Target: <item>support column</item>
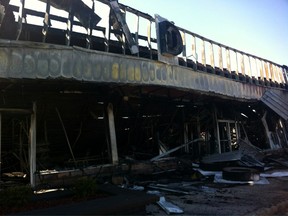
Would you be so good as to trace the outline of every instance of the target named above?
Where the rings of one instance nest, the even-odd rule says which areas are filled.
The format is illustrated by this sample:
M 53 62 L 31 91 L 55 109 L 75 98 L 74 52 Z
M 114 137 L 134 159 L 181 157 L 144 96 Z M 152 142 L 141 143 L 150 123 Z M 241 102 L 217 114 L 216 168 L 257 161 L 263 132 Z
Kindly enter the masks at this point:
M 217 114 L 218 113 L 217 109 L 215 105 L 213 105 L 213 113 L 214 123 L 216 127 L 215 128 L 215 144 L 217 141 L 218 148 L 217 150 L 217 145 L 215 150 L 218 151 L 216 152 L 220 154 L 221 152 L 220 134 L 219 131 L 219 124 Z
M 109 103 L 107 107 L 108 118 L 109 126 L 110 142 L 111 154 L 112 158 L 112 162 L 113 164 L 117 164 L 118 162 L 118 158 L 117 141 L 116 136 L 115 125 L 114 118 L 113 107 L 112 103 Z
M 188 143 L 189 141 L 189 136 L 188 135 L 189 131 L 189 127 L 188 123 L 184 123 L 184 143 Z M 188 153 L 189 153 L 189 145 L 185 146 L 185 152 Z
M 1 182 L 2 168 L 2 156 L 1 158 L 2 152 L 1 150 L 2 146 L 2 114 L 0 111 L 0 180 Z
M 36 102 L 33 102 L 33 112 L 31 115 L 30 135 L 30 147 L 29 152 L 30 170 L 30 183 L 32 188 L 35 187 L 35 181 L 36 163 L 36 111 L 37 109 Z

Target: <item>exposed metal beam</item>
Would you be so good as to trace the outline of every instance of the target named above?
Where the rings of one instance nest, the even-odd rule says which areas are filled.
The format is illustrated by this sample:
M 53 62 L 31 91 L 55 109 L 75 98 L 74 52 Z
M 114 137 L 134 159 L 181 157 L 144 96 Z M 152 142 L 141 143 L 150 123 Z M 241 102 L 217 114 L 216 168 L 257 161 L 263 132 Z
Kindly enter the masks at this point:
M 22 32 L 23 22 L 23 18 L 26 19 L 26 15 L 24 14 L 25 6 L 25 0 L 21 0 L 20 3 L 18 18 L 18 27 L 17 31 L 16 40 L 19 40 L 20 36 Z
M 166 152 L 155 157 L 149 160 L 151 161 L 155 161 L 172 153 L 180 149 L 190 145 L 191 144 L 199 141 L 203 141 L 203 139 L 202 138 L 198 138 L 194 140 L 193 140 L 179 146 L 169 150 Z
M 13 113 L 28 114 L 32 114 L 33 112 L 32 110 L 26 109 L 10 108 L 0 108 L 0 113 L 5 112 Z
M 48 29 L 49 29 L 51 25 L 50 18 L 50 0 L 47 0 L 46 9 L 46 10 L 43 22 L 43 27 L 42 31 L 43 37 L 42 42 L 46 42 L 47 32 L 48 34 Z
M 126 21 L 122 15 L 118 2 L 116 0 L 112 0 L 111 2 L 110 0 L 110 6 L 114 13 L 117 20 L 121 25 L 122 29 L 129 46 L 130 50 L 132 54 L 137 54 L 139 51 L 138 47 L 133 37 L 132 36 L 128 26 L 126 22 Z

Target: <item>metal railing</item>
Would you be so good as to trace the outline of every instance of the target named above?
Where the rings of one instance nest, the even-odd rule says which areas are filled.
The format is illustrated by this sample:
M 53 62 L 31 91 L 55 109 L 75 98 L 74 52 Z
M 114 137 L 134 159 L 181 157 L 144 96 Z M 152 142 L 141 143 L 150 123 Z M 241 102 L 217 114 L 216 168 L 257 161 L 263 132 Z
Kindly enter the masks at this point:
M 288 84 L 288 70 L 287 66 L 283 66 L 266 59 L 253 55 L 244 52 L 214 41 L 180 27 L 178 27 L 182 37 L 184 47 L 183 51 L 179 56 L 179 65 L 188 67 L 205 72 L 223 76 L 232 79 L 250 83 L 275 87 L 287 88 Z M 27 8 L 24 0 L 20 0 L 20 6 L 12 6 L 13 10 L 18 13 L 18 24 L 17 39 L 21 38 L 20 36 L 23 31 L 23 25 L 31 25 L 27 21 L 28 16 L 35 18 L 42 17 L 42 23 L 39 25 L 42 29 L 42 39 L 40 41 L 45 42 L 51 28 L 57 29 L 57 26 L 50 26 L 49 23 L 54 22 L 65 24 L 67 29 L 59 29 L 66 32 L 65 44 L 69 46 L 74 34 L 80 35 L 85 38 L 86 44 L 84 46 L 89 49 L 98 49 L 98 47 L 92 46 L 93 42 L 100 40 L 104 43 L 105 51 L 110 52 L 111 44 L 116 42 L 121 44 L 123 54 L 130 54 L 127 51 L 127 44 L 124 34 L 120 29 L 111 28 L 110 4 L 110 0 L 92 0 L 89 7 L 98 15 L 102 18 L 102 21 L 91 29 L 84 28 L 79 21 L 68 12 L 68 17 L 59 16 L 59 14 L 53 14 L 50 9 L 50 6 L 47 2 L 45 9 L 41 11 L 36 8 Z M 140 50 L 135 56 L 146 57 L 152 59 L 157 59 L 157 54 L 157 42 L 154 18 L 148 14 L 142 12 L 127 6 L 119 4 L 133 37 Z M 105 8 L 106 14 L 99 15 L 101 8 Z M 141 50 L 145 50 L 146 55 L 142 55 Z M 115 35 L 119 36 L 116 39 Z
M 187 37 L 192 38 L 192 42 L 191 49 L 192 55 L 195 59 L 196 63 L 201 63 L 204 67 L 204 71 L 208 71 L 212 73 L 221 74 L 227 77 L 234 79 L 239 79 L 243 81 L 269 85 L 267 82 L 270 82 L 271 85 L 276 85 L 278 84 L 283 85 L 287 84 L 287 68 L 286 68 L 269 60 L 253 55 L 244 52 L 225 45 L 211 40 L 204 37 L 181 28 L 179 28 L 181 31 L 183 36 L 184 46 Z M 186 52 L 183 52 L 183 56 L 185 60 L 190 59 L 187 56 Z M 198 59 L 199 53 L 201 54 L 201 60 Z M 196 48 L 199 46 L 200 50 Z

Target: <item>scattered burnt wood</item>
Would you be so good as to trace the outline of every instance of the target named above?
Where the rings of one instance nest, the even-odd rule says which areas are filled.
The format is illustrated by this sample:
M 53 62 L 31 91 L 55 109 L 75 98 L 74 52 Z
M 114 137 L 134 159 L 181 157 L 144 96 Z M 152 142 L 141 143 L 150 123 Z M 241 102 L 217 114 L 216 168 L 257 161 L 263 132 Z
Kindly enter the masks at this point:
M 167 178 L 172 173 L 179 173 L 183 170 L 183 166 L 181 162 L 176 158 L 166 158 L 166 159 L 155 161 L 157 162 L 143 161 L 126 161 L 117 165 L 105 164 L 107 165 L 92 166 L 80 169 L 60 170 L 44 170 L 37 174 L 37 182 L 39 186 L 47 184 L 51 186 L 70 185 L 75 180 L 84 176 L 89 176 L 95 178 L 99 180 L 114 182 L 116 184 L 124 184 L 126 180 L 124 179 L 130 179 L 131 182 L 143 182 L 143 179 L 145 179 L 156 180 L 161 176 Z M 177 175 L 174 177 L 179 179 L 182 177 Z M 192 171 L 190 169 L 190 174 Z

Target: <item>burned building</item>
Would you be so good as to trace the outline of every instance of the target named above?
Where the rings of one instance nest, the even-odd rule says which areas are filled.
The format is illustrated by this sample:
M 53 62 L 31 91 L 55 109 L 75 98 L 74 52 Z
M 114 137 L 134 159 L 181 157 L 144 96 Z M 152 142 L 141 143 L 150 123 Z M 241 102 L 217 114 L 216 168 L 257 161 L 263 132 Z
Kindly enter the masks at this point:
M 150 160 L 160 155 L 180 156 L 184 155 L 196 161 L 207 155 L 234 151 L 239 149 L 239 140 L 245 140 L 260 149 L 266 150 L 286 148 L 288 144 L 287 134 L 288 106 L 288 72 L 287 67 L 210 40 L 181 28 L 159 17 L 154 18 L 149 15 L 113 1 L 99 0 L 90 5 L 80 4 L 77 14 L 56 4 L 58 10 L 68 14 L 68 18 L 51 12 L 54 6 L 52 1 L 38 1 L 42 9 L 32 8 L 23 1 L 20 5 L 2 4 L 3 18 L 1 22 L 0 59 L 1 96 L 0 107 L 0 135 L 1 174 L 20 172 L 27 175 L 32 186 L 58 179 L 85 174 L 97 175 L 106 166 L 108 172 L 114 171 L 112 167 L 127 162 L 127 158 L 141 161 Z M 113 13 L 119 28 L 113 28 L 109 20 L 100 24 L 99 6 Z M 136 15 L 138 26 L 135 34 L 125 17 L 129 13 Z M 149 28 L 148 35 L 141 35 L 140 28 Z M 10 22 L 11 31 L 1 29 L 8 25 L 4 22 Z M 6 17 L 12 12 L 16 15 L 14 20 Z M 145 26 L 140 26 L 140 18 L 145 21 Z M 31 20 L 41 20 L 40 24 Z M 153 34 L 153 27 L 158 32 Z M 201 59 L 194 58 L 201 55 Z

